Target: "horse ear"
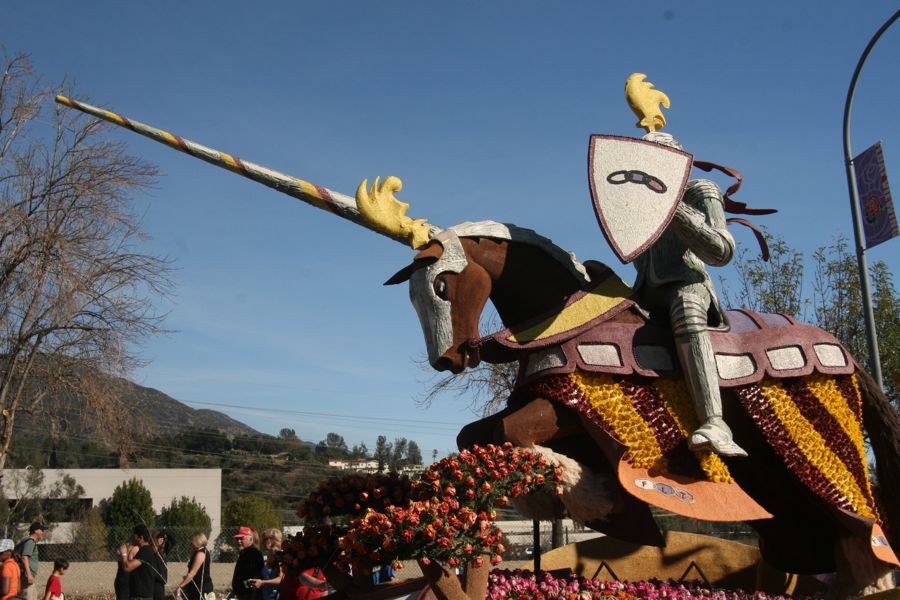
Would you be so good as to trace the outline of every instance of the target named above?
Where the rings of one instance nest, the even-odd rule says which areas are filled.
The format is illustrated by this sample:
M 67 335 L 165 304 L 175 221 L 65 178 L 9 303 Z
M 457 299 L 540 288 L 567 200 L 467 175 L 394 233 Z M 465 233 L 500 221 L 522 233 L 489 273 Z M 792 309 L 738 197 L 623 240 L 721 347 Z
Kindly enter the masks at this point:
M 413 262 L 396 273 L 386 281 L 383 285 L 394 285 L 408 280 L 413 272 L 430 264 L 438 260 L 443 252 L 443 248 L 440 243 L 436 242 L 430 243 L 414 257 Z

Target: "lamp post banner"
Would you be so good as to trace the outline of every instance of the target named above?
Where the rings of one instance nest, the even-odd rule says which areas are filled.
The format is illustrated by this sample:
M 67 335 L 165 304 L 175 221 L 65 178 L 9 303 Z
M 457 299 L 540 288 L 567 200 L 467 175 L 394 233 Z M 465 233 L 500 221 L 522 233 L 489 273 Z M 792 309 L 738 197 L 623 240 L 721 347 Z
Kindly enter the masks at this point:
M 888 183 L 881 144 L 879 142 L 867 149 L 854 159 L 853 167 L 857 183 L 858 194 L 865 238 L 866 248 L 871 248 L 900 234 Z

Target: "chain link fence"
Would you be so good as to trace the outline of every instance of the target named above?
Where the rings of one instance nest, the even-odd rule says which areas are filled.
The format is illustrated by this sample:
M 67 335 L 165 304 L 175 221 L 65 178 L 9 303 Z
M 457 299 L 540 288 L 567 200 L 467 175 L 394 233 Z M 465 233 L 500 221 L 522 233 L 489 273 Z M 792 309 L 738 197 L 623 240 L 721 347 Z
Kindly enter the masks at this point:
M 65 559 L 70 565 L 62 580 L 64 592 L 71 598 L 113 596 L 113 584 L 118 566 L 119 546 L 131 539 L 132 527 L 111 528 L 94 526 L 88 527 L 80 523 L 61 523 L 51 525 L 44 540 L 38 545 L 40 556 L 40 567 L 37 580 L 38 588 L 42 596 L 46 581 L 53 569 L 54 559 Z M 169 541 L 169 549 L 164 558 L 168 571 L 167 590 L 173 591 L 188 569 L 187 564 L 193 550 L 192 537 L 198 533 L 208 533 L 194 528 L 167 527 L 162 529 Z M 237 555 L 233 537 L 238 528 L 225 528 L 216 538 L 207 542 L 213 557 L 211 573 L 216 591 L 222 594 L 230 589 L 231 577 Z M 7 531 L 15 541 L 23 538 L 28 532 Z
M 132 528 L 85 527 L 81 524 L 63 524 L 51 526 L 45 539 L 39 544 L 40 566 L 37 582 L 41 595 L 55 559 L 65 559 L 71 564 L 62 581 L 63 588 L 70 600 L 85 598 L 113 598 L 113 584 L 116 573 L 119 546 L 130 539 Z M 503 568 L 530 568 L 534 553 L 533 524 L 530 520 L 497 521 L 504 534 L 506 550 Z M 212 553 L 211 573 L 216 591 L 221 599 L 231 586 L 231 579 L 237 554 L 234 538 L 237 528 L 225 528 L 207 544 Z M 710 523 L 691 520 L 665 514 L 656 514 L 657 521 L 662 529 L 695 532 L 755 544 L 754 532 L 744 524 Z M 198 529 L 168 527 L 163 530 L 170 539 L 169 551 L 165 558 L 168 568 L 167 597 L 173 598 L 171 593 L 187 571 L 187 563 L 193 548 L 191 541 Z M 567 519 L 560 522 L 557 541 L 562 545 L 579 542 L 601 534 L 578 525 Z M 553 549 L 553 530 L 551 521 L 542 521 L 540 528 L 540 547 L 543 554 Z M 422 576 L 416 561 L 407 561 L 402 569 L 396 572 L 397 579 L 403 580 Z M 16 542 L 22 539 L 28 532 L 7 531 Z

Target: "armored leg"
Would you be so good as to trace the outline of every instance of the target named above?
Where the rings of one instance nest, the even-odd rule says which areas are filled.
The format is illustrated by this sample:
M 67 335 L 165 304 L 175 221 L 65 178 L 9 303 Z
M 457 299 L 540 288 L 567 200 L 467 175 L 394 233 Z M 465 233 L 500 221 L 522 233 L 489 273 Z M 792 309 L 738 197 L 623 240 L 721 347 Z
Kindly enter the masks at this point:
M 711 449 L 722 456 L 747 456 L 746 452 L 732 440 L 732 432 L 722 418 L 722 404 L 714 355 L 707 327 L 707 311 L 710 301 L 701 294 L 678 293 L 670 306 L 670 316 L 679 360 L 702 425 L 689 437 L 689 446 L 693 449 Z

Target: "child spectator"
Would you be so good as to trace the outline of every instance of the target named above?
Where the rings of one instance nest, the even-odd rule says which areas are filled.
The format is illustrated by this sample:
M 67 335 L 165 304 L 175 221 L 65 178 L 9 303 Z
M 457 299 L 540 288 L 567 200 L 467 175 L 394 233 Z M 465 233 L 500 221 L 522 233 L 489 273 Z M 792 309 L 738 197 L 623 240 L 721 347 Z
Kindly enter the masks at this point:
M 54 561 L 53 571 L 47 581 L 46 589 L 43 600 L 63 600 L 63 596 L 61 582 L 60 578 L 69 567 L 68 561 L 64 559 L 58 559 Z
M 0 562 L 2 562 L 2 575 L 0 575 L 0 600 L 7 600 L 19 595 L 20 589 L 21 570 L 17 561 L 13 556 L 14 544 L 11 539 L 2 539 L 0 542 Z

